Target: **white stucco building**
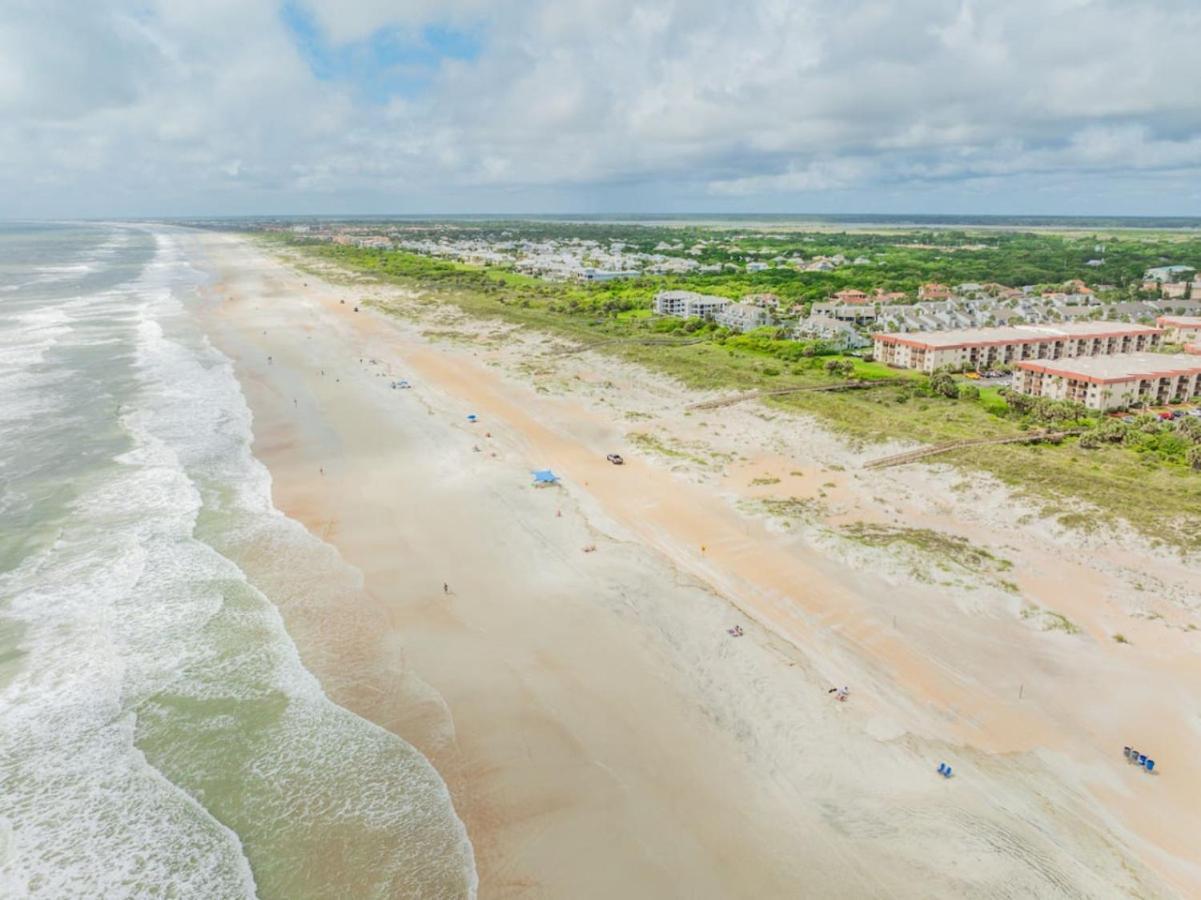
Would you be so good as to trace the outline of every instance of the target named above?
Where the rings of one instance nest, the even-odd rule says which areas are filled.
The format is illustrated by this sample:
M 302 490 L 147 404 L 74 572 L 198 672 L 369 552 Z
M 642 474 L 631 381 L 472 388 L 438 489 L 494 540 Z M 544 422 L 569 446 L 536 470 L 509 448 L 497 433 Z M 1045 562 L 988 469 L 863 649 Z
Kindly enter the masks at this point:
M 1014 370 L 1013 389 L 1029 395 L 1079 402 L 1091 409 L 1102 411 L 1148 405 L 1161 405 L 1176 401 L 1194 399 L 1201 395 L 1201 357 L 1182 354 L 1131 353 L 1106 356 L 1080 357 L 1050 361 L 1026 361 L 1018 363 Z
M 1153 327 L 1117 322 L 1093 322 L 1083 321 L 1034 326 L 1029 325 L 962 329 L 929 332 L 883 333 L 874 335 L 874 355 L 876 360 L 895 367 L 916 369 L 930 373 L 945 367 L 954 370 L 981 370 L 1001 365 L 1013 365 L 1024 360 L 1056 359 L 1142 352 L 1156 349 L 1161 342 L 1162 330 Z
M 766 308 L 750 303 L 730 303 L 715 314 L 714 319 L 718 324 L 740 332 L 746 332 L 770 324 L 772 318 Z
M 696 318 L 713 319 L 721 311 L 733 303 L 729 299 L 690 291 L 673 290 L 657 293 L 654 299 L 654 311 L 659 314 L 685 318 Z
M 1193 343 L 1201 340 L 1201 316 L 1162 316 L 1157 319 L 1157 325 L 1164 331 L 1164 341 L 1168 343 Z

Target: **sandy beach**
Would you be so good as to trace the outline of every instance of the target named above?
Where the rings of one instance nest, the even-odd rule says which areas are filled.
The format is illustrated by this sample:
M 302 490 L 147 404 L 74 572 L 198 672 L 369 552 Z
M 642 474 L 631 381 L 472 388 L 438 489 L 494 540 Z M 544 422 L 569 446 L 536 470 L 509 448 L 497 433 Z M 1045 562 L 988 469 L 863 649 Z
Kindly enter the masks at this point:
M 1201 895 L 1201 763 L 1195 751 L 1201 730 L 1201 566 L 1129 533 L 1074 532 L 999 484 L 943 466 L 862 471 L 862 462 L 889 449 L 853 447 L 811 421 L 751 404 L 687 413 L 699 396 L 638 368 L 462 314 L 391 288 L 299 271 L 238 236 L 198 233 L 191 241 L 195 265 L 211 275 L 198 313 L 214 344 L 231 357 L 254 415 L 255 452 L 272 473 L 274 502 L 363 576 L 321 585 L 280 610 L 304 661 L 332 699 L 414 743 L 446 779 L 475 850 L 482 897 L 1144 897 Z M 1158 760 L 1154 775 L 1126 764 L 1121 749 L 1131 743 Z M 529 472 L 549 466 L 563 479 L 557 487 L 533 488 Z M 828 691 L 846 685 L 851 698 L 839 703 Z

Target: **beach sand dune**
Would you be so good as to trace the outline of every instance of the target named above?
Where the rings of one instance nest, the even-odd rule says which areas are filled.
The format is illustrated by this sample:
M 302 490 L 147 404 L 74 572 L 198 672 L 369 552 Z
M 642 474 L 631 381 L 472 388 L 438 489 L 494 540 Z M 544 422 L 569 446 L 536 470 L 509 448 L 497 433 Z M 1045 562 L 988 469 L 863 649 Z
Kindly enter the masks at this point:
M 529 336 L 479 343 L 430 340 L 421 329 L 363 308 L 364 290 L 299 274 L 240 238 L 198 234 L 195 261 L 214 275 L 200 313 L 215 343 L 233 358 L 255 417 L 255 450 L 273 474 L 275 502 L 362 574 L 362 583 L 331 585 L 281 606 L 289 631 L 333 699 L 403 736 L 428 755 L 448 782 L 474 845 L 484 897 L 729 897 L 1186 896 L 1201 891 L 1198 846 L 1196 727 L 1181 706 L 1201 683 L 1190 633 L 1128 618 L 1134 600 L 1121 578 L 1150 562 L 1130 543 L 1103 568 L 1089 567 L 1048 543 L 1069 539 L 1034 522 L 1023 533 L 1011 498 L 979 488 L 981 506 L 999 508 L 992 521 L 929 498 L 956 475 L 891 473 L 888 500 L 847 472 L 856 455 L 809 425 L 738 408 L 720 423 L 667 415 L 685 396 L 617 363 L 577 356 L 539 384 L 517 364 L 539 341 Z M 948 570 L 934 579 L 915 577 L 930 561 L 838 537 L 843 522 L 889 523 L 899 520 L 1004 545 L 1014 567 L 1003 574 Z M 635 411 L 662 440 L 702 448 L 713 465 L 651 457 L 628 443 Z M 1162 754 L 1166 774 L 1144 777 L 1121 760 L 1122 737 L 1132 733 Z M 1039 630 L 1020 612 L 1049 597 L 1085 634 Z M 1191 616 L 1188 565 L 1164 566 L 1177 617 Z M 548 465 L 564 478 L 559 487 L 533 488 L 529 471 Z M 791 520 L 770 503 L 797 494 L 812 500 Z M 1106 634 L 1119 613 L 1133 646 L 1117 646 Z M 603 460 L 615 448 L 628 455 L 621 469 Z M 847 684 L 851 699 L 839 703 L 827 691 Z M 942 761 L 954 764 L 954 779 L 935 772 Z

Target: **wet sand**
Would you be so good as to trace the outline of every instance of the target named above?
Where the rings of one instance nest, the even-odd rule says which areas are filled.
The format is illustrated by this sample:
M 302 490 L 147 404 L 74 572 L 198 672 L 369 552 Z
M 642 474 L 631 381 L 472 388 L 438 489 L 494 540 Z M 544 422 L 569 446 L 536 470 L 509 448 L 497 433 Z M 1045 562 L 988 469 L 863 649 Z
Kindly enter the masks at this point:
M 735 896 L 1188 895 L 1201 887 L 1196 846 L 1196 719 L 1184 711 L 1200 683 L 1194 634 L 1150 618 L 1133 619 L 1118 575 L 1051 548 L 1037 527 L 996 531 L 922 495 L 937 478 L 891 474 L 887 502 L 850 472 L 854 455 L 812 435 L 778 445 L 747 409 L 724 414 L 734 436 L 666 412 L 682 400 L 674 387 L 646 397 L 625 366 L 590 377 L 582 360 L 572 390 L 549 389 L 516 372 L 502 345 L 428 339 L 419 328 L 355 306 L 366 292 L 295 273 L 234 237 L 198 237 L 197 262 L 217 275 L 203 315 L 216 343 L 232 357 L 255 415 L 255 452 L 273 473 L 275 502 L 363 572 L 363 589 L 330 595 L 287 621 L 305 660 L 335 699 L 412 741 L 446 778 L 475 847 L 483 896 Z M 746 504 L 799 494 L 836 506 L 826 520 L 905 521 L 981 539 L 1016 560 L 1006 587 L 974 585 L 962 591 L 912 576 L 907 561 L 835 542 L 809 522 L 786 528 Z M 629 401 L 659 416 L 650 429 L 742 456 L 709 472 L 654 458 L 629 445 Z M 1084 636 L 1033 630 L 1019 612 L 1035 604 L 1061 611 L 1082 628 Z M 1121 760 L 1121 744 L 1132 739 L 1156 748 L 1164 775 L 1142 777 Z M 533 489 L 528 471 L 547 465 L 564 477 L 560 488 Z M 840 705 L 826 691 L 850 683 L 853 699 Z M 837 469 L 801 452 L 843 454 Z M 1130 646 L 1108 640 L 1118 614 Z M 945 758 L 959 774 L 948 782 L 933 772 Z M 628 456 L 621 469 L 603 461 L 613 448 Z M 1152 565 L 1135 547 L 1125 569 Z M 413 390 L 389 387 L 403 376 Z

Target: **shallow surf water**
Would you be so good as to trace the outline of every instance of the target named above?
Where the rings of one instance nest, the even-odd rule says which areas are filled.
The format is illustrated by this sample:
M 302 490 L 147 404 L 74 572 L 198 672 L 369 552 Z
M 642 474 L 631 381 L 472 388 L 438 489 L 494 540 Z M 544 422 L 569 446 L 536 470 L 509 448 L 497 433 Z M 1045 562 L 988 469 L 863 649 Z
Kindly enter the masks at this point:
M 331 702 L 301 662 L 270 594 L 286 585 L 293 603 L 307 582 L 324 588 L 357 578 L 327 546 L 271 506 L 269 473 L 251 454 L 251 416 L 227 358 L 209 344 L 188 312 L 202 278 L 186 259 L 180 234 L 165 228 L 90 226 L 0 226 L 0 720 L 0 896 L 166 896 L 187 897 L 472 896 L 477 883 L 470 845 L 443 783 L 427 760 L 406 742 Z M 259 565 L 251 578 L 236 559 L 279 559 L 279 577 Z

